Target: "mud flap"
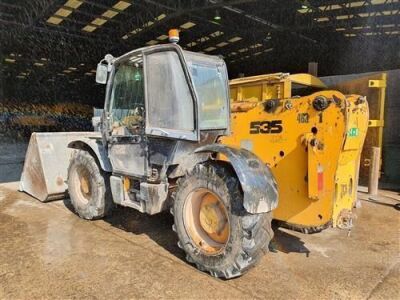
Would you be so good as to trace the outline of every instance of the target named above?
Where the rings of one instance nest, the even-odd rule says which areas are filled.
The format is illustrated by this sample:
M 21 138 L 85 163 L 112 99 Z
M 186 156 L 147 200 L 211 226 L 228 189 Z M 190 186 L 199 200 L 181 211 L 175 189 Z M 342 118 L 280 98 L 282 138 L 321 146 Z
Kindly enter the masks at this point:
M 72 149 L 68 149 L 68 144 L 73 141 L 85 137 L 94 137 L 100 134 L 92 132 L 54 132 L 52 133 L 33 133 L 31 136 L 25 159 L 23 170 L 21 176 L 19 190 L 29 194 L 43 202 L 64 198 L 67 193 L 67 171 Z
M 207 152 L 220 153 L 226 156 L 230 162 L 240 182 L 244 195 L 243 205 L 247 212 L 255 214 L 268 212 L 274 209 L 278 206 L 278 194 L 277 185 L 273 175 L 267 166 L 255 155 L 249 151 L 244 149 L 239 149 L 219 144 L 211 144 L 199 148 L 194 152 L 198 153 Z

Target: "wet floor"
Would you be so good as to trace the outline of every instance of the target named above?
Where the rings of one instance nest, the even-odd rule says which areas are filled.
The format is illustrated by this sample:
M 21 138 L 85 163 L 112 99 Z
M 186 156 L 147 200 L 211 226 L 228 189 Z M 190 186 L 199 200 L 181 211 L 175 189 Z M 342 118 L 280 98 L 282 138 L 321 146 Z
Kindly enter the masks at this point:
M 16 192 L 17 183 L 0 185 L 0 299 L 57 298 L 128 298 L 241 299 L 245 298 L 276 299 L 400 299 L 400 211 L 393 206 L 400 202 L 400 194 L 386 191 L 377 201 L 372 201 L 364 194 L 360 192 L 362 207 L 356 210 L 355 228 L 350 232 L 330 228 L 319 234 L 307 235 L 276 227 L 274 244 L 278 252 L 266 255 L 258 266 L 242 277 L 228 281 L 216 279 L 199 271 L 185 262 L 183 252 L 176 246 L 177 238 L 171 229 L 172 219 L 168 214 L 152 216 L 143 215 L 131 209 L 119 208 L 110 219 L 89 222 L 79 219 L 70 209 L 69 201 L 58 201 L 44 204 L 23 193 Z

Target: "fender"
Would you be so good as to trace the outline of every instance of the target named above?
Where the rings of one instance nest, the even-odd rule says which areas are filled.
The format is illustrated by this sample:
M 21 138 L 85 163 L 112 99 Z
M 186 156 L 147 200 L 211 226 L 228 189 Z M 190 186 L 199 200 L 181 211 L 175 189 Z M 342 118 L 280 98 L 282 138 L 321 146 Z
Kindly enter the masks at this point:
M 96 158 L 99 163 L 102 170 L 108 172 L 112 172 L 112 167 L 108 157 L 107 152 L 102 143 L 100 139 L 96 138 L 83 137 L 83 138 L 78 139 L 73 141 L 68 144 L 68 148 L 79 149 L 84 150 L 89 152 Z
M 216 153 L 220 153 L 226 156 L 230 162 L 240 182 L 244 195 L 243 205 L 247 212 L 254 214 L 268 212 L 274 209 L 278 206 L 278 194 L 277 185 L 274 177 L 269 168 L 254 154 L 248 150 L 235 148 L 229 146 L 218 144 L 212 144 L 210 145 L 203 146 L 195 150 L 195 153 L 202 153 L 207 152 Z

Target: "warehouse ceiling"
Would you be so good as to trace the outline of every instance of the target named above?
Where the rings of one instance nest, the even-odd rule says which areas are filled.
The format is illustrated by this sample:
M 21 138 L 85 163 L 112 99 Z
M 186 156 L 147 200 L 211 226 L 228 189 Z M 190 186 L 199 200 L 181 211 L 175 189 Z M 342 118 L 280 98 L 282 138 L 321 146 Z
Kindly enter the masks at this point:
M 16 97 L 42 97 L 47 99 L 55 97 L 59 88 L 72 99 L 99 104 L 102 97 L 94 83 L 94 72 L 97 63 L 107 52 L 117 56 L 129 50 L 148 45 L 168 43 L 167 33 L 170 28 L 180 28 L 180 45 L 189 50 L 223 56 L 226 60 L 231 77 L 236 77 L 240 72 L 249 75 L 280 71 L 289 72 L 305 72 L 309 61 L 318 61 L 320 74 L 324 75 L 392 69 L 400 67 L 400 0 L 378 0 L 356 1 L 328 0 L 317 1 L 313 0 L 166 0 L 162 1 L 150 0 L 31 0 L 0 0 L 0 52 L 2 80 L 6 96 L 13 92 Z

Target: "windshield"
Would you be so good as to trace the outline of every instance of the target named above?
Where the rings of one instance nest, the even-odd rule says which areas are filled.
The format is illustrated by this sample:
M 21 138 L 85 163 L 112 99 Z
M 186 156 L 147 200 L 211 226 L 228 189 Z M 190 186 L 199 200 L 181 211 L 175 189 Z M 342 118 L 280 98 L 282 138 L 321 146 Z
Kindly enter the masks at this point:
M 185 51 L 185 55 L 199 102 L 199 123 L 200 129 L 224 129 L 228 127 L 229 113 L 228 105 L 229 101 L 229 97 L 227 87 L 227 83 L 228 79 L 225 64 L 219 59 Z

